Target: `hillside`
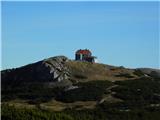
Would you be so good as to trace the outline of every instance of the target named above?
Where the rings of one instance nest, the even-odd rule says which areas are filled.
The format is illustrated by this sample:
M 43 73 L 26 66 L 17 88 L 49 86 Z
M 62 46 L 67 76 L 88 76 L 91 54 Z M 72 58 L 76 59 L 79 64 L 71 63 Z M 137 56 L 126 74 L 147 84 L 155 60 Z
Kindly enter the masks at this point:
M 2 120 L 12 120 L 13 117 L 16 120 L 32 120 L 36 119 L 41 120 L 130 120 L 159 120 L 160 118 L 160 70 L 156 69 L 143 68 L 133 69 L 125 68 L 121 66 L 119 67 L 109 65 L 69 60 L 66 56 L 57 56 L 42 60 L 38 62 L 23 66 L 19 68 L 5 70 L 1 71 L 1 82 Z

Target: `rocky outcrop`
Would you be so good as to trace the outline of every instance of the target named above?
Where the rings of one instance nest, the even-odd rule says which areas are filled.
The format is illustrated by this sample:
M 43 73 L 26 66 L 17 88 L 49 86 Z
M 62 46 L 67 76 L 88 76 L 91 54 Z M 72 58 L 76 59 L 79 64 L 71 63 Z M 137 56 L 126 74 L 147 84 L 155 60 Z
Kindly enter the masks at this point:
M 52 57 L 35 63 L 24 66 L 19 68 L 7 70 L 2 71 L 2 82 L 5 81 L 16 81 L 31 82 L 35 81 L 35 82 L 39 81 L 38 82 L 44 81 L 42 82 L 60 82 L 64 80 L 68 80 L 70 75 L 69 69 L 68 68 L 65 64 L 68 60 L 68 58 L 64 56 L 55 56 L 57 57 Z
M 70 73 L 68 68 L 65 64 L 66 61 L 67 63 L 68 59 L 64 56 L 57 56 L 59 57 L 54 57 L 47 59 L 43 61 L 43 64 L 45 67 L 46 68 L 49 70 L 49 79 L 57 81 L 61 82 L 60 81 L 69 79 Z

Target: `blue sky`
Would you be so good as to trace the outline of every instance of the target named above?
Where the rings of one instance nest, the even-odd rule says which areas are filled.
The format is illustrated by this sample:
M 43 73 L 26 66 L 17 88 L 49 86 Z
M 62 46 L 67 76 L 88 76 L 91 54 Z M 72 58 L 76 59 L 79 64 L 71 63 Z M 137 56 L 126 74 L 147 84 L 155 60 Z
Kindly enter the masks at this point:
M 71 59 L 74 59 L 74 54 L 77 49 L 89 48 L 92 51 L 93 55 L 97 56 L 99 62 L 112 65 L 130 67 L 130 68 L 145 67 L 159 68 L 159 29 L 158 2 L 2 2 L 2 69 L 17 67 L 41 60 L 42 59 L 58 55 L 64 55 Z

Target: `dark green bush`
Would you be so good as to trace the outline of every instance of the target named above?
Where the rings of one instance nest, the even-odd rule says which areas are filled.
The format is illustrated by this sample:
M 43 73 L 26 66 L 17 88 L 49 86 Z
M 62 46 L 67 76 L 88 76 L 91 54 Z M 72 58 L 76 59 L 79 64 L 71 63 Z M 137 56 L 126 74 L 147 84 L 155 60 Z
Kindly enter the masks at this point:
M 107 87 L 111 86 L 112 84 L 111 82 L 107 81 L 92 81 L 88 82 L 80 83 L 76 84 L 79 88 L 67 91 L 62 92 L 58 97 L 57 95 L 57 100 L 60 100 L 64 102 L 68 102 L 81 101 L 89 101 L 101 99 L 102 96 L 105 92 Z
M 160 103 L 160 95 L 159 97 L 160 91 L 160 82 L 158 82 L 149 78 L 140 78 L 142 79 L 133 80 L 129 80 L 121 82 L 114 82 L 119 85 L 118 86 L 118 87 L 112 89 L 112 91 L 116 92 L 116 94 L 114 94 L 114 96 L 124 100 L 126 105 L 130 107 L 136 107 L 134 106 L 141 107 L 142 107 L 148 104 L 156 104 Z

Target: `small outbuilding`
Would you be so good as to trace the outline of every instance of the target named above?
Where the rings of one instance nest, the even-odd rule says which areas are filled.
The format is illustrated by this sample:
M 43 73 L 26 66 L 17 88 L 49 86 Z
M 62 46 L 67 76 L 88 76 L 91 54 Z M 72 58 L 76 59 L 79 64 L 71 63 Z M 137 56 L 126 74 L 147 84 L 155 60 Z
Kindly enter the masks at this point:
M 86 49 L 80 49 L 76 51 L 75 56 L 75 60 L 80 61 L 85 61 L 94 63 L 95 62 L 95 58 L 97 57 L 93 56 L 92 55 L 92 54 L 90 50 Z

